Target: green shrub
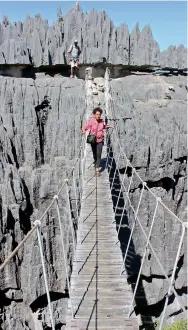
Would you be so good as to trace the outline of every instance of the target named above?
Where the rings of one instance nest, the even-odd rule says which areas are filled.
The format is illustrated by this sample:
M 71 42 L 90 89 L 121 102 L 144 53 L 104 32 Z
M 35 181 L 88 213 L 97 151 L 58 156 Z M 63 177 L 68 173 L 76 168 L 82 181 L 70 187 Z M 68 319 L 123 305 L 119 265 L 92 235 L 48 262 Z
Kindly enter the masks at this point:
M 164 330 L 187 330 L 188 328 L 188 320 L 181 320 L 177 322 L 176 322 L 165 328 L 162 329 Z

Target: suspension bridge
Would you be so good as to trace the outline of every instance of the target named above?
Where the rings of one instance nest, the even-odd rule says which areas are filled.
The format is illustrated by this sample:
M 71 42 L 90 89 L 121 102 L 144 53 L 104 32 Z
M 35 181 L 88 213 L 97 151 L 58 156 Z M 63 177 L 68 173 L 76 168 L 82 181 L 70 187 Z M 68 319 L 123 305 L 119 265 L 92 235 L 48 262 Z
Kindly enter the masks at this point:
M 116 225 L 114 221 L 114 215 L 109 179 L 107 171 L 103 171 L 101 177 L 96 177 L 92 166 L 93 161 L 89 146 L 87 146 L 86 151 L 85 176 L 83 190 L 81 215 L 78 234 L 78 241 L 76 249 L 75 260 L 71 283 L 71 288 L 72 300 L 69 300 L 69 308 L 67 329 L 124 329 L 128 326 L 130 330 L 138 329 L 136 318 L 127 319 L 128 309 L 130 306 L 132 295 L 131 289 L 127 282 L 125 273 L 120 277 L 122 262 L 122 257 L 119 245 L 112 243 L 117 241 L 117 236 Z M 107 156 L 106 147 L 104 147 L 104 157 Z M 101 169 L 105 169 L 105 163 Z
M 49 280 L 46 268 L 42 237 L 42 221 L 52 207 L 56 208 L 61 238 L 64 267 L 69 295 L 67 310 L 66 330 L 80 330 L 93 329 L 97 330 L 124 329 L 135 330 L 139 329 L 138 320 L 134 312 L 135 297 L 139 289 L 139 284 L 148 248 L 153 255 L 168 285 L 168 290 L 158 329 L 162 330 L 170 295 L 173 294 L 186 318 L 186 308 L 181 303 L 174 286 L 175 275 L 183 244 L 185 244 L 187 225 L 168 208 L 162 200 L 153 193 L 139 175 L 127 157 L 120 143 L 118 133 L 118 120 L 115 129 L 106 134 L 103 156 L 102 172 L 100 177 L 96 177 L 92 162 L 92 155 L 89 147 L 86 143 L 85 137 L 83 137 L 75 162 L 68 176 L 63 182 L 61 187 L 41 217 L 34 222 L 32 228 L 14 250 L 9 254 L 0 266 L 1 273 L 7 265 L 31 236 L 37 234 L 45 287 L 46 291 L 50 321 L 52 330 L 56 330 L 54 313 L 51 302 Z M 181 228 L 181 233 L 176 253 L 171 277 L 168 276 L 151 243 L 156 216 L 159 209 L 165 210 L 174 222 L 178 223 Z M 136 280 L 133 287 L 129 285 L 127 279 L 133 270 L 131 261 L 134 257 L 134 252 L 132 248 L 132 240 L 136 225 L 145 240 L 143 248 L 143 253 Z M 66 200 L 66 211 L 68 215 L 74 255 L 73 270 L 70 279 L 67 252 L 65 247 L 62 217 L 61 201 L 62 195 Z M 144 228 L 139 216 L 139 209 L 145 192 L 151 195 L 154 200 L 153 214 L 149 229 Z M 129 228 L 129 235 L 124 253 L 122 255 L 119 234 L 124 222 L 124 215 L 128 206 L 132 211 L 135 220 Z M 140 193 L 137 207 L 133 206 L 130 196 L 131 185 L 135 177 L 140 183 Z M 72 217 L 73 211 L 76 215 L 78 230 L 75 230 Z M 125 169 L 123 176 L 120 172 L 119 161 L 124 162 Z M 70 189 L 74 196 L 74 206 L 70 201 Z M 131 168 L 131 175 L 127 178 L 127 168 Z M 116 190 L 116 198 L 114 202 L 114 190 Z M 119 206 L 123 200 L 123 208 Z

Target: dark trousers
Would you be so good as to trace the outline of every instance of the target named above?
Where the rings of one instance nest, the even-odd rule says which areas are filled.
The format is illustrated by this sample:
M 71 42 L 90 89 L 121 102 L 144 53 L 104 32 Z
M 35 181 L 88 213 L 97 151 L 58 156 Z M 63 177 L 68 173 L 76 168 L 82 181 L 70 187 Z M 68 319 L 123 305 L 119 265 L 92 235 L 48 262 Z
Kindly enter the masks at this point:
M 98 143 L 96 142 L 95 144 L 91 144 L 93 155 L 94 160 L 96 168 L 99 168 L 100 166 L 102 151 L 103 146 L 104 142 L 98 142 Z

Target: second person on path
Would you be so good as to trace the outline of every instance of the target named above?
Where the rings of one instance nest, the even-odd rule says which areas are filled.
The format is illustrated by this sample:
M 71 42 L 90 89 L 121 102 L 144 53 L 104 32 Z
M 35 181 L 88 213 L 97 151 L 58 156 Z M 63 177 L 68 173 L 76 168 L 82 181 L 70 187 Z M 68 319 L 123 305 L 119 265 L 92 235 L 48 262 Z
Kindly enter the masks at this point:
M 76 74 L 78 69 L 79 62 L 79 58 L 81 51 L 79 46 L 78 45 L 78 41 L 75 39 L 74 43 L 70 47 L 68 51 L 68 54 L 71 55 L 71 59 L 70 63 L 71 67 L 71 74 L 70 78 L 77 78 Z
M 99 174 L 100 172 L 100 164 L 101 160 L 102 150 L 104 143 L 104 129 L 113 128 L 112 126 L 106 125 L 101 117 L 103 110 L 98 107 L 93 110 L 93 118 L 90 119 L 87 124 L 82 127 L 82 131 L 84 135 L 88 129 L 90 131 L 89 135 L 96 136 L 95 141 L 91 143 L 91 146 L 93 154 L 94 161 L 94 165 L 96 169 L 96 173 Z

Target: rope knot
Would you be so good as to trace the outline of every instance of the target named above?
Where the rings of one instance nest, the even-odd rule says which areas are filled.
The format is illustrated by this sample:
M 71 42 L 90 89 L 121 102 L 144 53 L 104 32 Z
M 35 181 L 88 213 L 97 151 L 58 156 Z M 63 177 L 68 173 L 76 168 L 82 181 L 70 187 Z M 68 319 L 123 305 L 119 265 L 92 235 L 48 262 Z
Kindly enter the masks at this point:
M 35 220 L 34 225 L 34 226 L 41 227 L 41 221 L 39 220 Z

